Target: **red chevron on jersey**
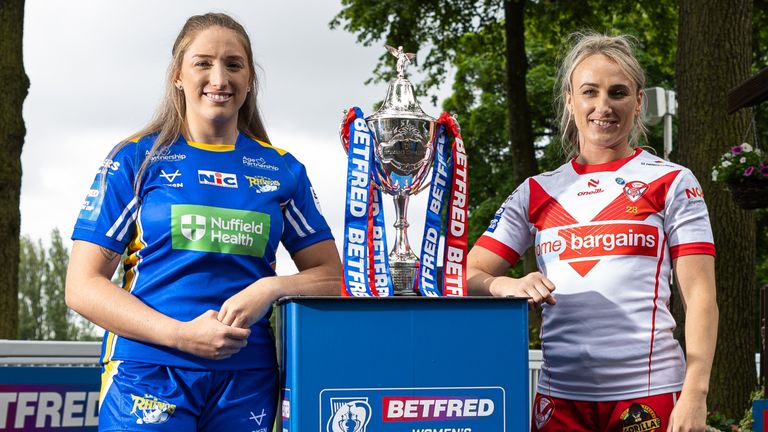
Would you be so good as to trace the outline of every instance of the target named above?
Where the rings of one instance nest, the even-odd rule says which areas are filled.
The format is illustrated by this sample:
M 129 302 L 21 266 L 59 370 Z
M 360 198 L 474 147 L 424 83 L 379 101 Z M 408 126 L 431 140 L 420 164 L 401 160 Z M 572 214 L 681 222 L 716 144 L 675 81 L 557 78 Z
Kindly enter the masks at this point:
M 568 212 L 533 179 L 529 179 L 529 185 L 531 190 L 530 195 L 529 220 L 533 222 L 537 229 L 542 230 L 549 228 L 575 224 L 578 223 Z
M 627 182 L 622 193 L 591 220 L 593 221 L 622 220 L 644 220 L 651 215 L 660 212 L 664 207 L 670 186 L 680 172 L 680 170 L 676 170 L 662 176 L 648 184 L 641 181 L 631 181 Z M 632 193 L 627 193 L 627 185 L 630 184 L 634 184 Z M 630 195 L 638 197 L 633 199 Z

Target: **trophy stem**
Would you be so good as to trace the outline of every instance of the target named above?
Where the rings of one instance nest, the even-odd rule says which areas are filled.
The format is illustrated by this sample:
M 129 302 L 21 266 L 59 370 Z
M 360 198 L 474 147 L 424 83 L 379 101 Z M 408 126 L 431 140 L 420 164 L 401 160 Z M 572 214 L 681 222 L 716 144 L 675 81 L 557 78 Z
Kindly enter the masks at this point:
M 405 194 L 402 194 L 393 196 L 395 205 L 396 219 L 394 226 L 396 234 L 395 243 L 393 248 L 389 255 L 394 291 L 394 295 L 419 295 L 414 289 L 414 283 L 417 276 L 418 264 L 418 258 L 411 249 L 408 241 L 407 230 L 409 224 L 407 220 L 407 208 L 409 200 L 409 195 Z

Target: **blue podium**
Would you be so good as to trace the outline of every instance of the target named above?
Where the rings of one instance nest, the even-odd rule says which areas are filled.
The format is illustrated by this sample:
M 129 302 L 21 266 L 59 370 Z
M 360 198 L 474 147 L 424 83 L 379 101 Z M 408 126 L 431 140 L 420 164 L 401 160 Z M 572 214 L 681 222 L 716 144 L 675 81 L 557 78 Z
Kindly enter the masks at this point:
M 393 297 L 385 298 L 293 297 L 280 300 L 279 332 L 281 336 L 282 397 L 282 432 L 320 431 L 325 432 L 489 432 L 524 431 L 528 429 L 528 349 L 527 304 L 525 299 L 473 297 L 454 298 Z

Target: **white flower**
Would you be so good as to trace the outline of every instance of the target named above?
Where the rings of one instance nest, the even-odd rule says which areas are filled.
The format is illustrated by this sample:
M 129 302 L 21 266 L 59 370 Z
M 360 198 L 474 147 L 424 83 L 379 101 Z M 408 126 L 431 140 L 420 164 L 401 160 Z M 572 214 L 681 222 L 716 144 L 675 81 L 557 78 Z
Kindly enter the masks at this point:
M 751 145 L 745 142 L 741 144 L 742 150 L 745 152 L 751 152 L 753 149 Z
M 712 181 L 717 181 L 718 172 L 717 170 L 713 170 L 712 173 Z
M 740 163 L 746 163 L 746 157 L 741 157 L 739 160 Z
M 760 156 L 761 154 L 762 156 L 762 152 L 761 149 L 757 148 L 754 151 L 756 155 Z
M 726 159 L 731 159 L 733 156 L 733 154 L 729 152 L 728 152 L 723 155 L 723 157 Z
M 721 163 L 721 166 L 724 168 L 728 167 L 733 164 L 731 162 L 726 160 Z

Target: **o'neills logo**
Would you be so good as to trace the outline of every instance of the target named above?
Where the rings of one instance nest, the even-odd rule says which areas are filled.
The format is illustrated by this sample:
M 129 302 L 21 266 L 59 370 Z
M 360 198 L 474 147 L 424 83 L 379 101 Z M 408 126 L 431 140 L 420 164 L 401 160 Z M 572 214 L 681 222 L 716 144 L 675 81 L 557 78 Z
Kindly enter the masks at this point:
M 608 256 L 627 255 L 655 257 L 658 253 L 658 247 L 660 243 L 659 234 L 657 228 L 649 225 L 639 224 L 599 224 L 557 230 L 553 229 L 542 231 L 536 241 L 535 250 L 536 256 L 545 261 L 556 260 L 568 261 L 577 260 L 569 263 L 578 272 L 583 276 L 600 260 L 583 260 L 587 258 L 594 258 Z
M 449 419 L 461 419 L 491 416 L 494 412 L 495 408 L 493 399 L 460 397 L 415 397 L 411 396 L 395 397 L 384 396 L 383 401 L 383 422 L 424 421 L 443 421 Z
M 589 188 L 588 190 L 579 192 L 578 191 L 577 196 L 584 196 L 596 194 L 604 192 L 604 189 L 599 187 L 599 183 L 600 183 L 599 179 L 589 179 L 587 184 Z

